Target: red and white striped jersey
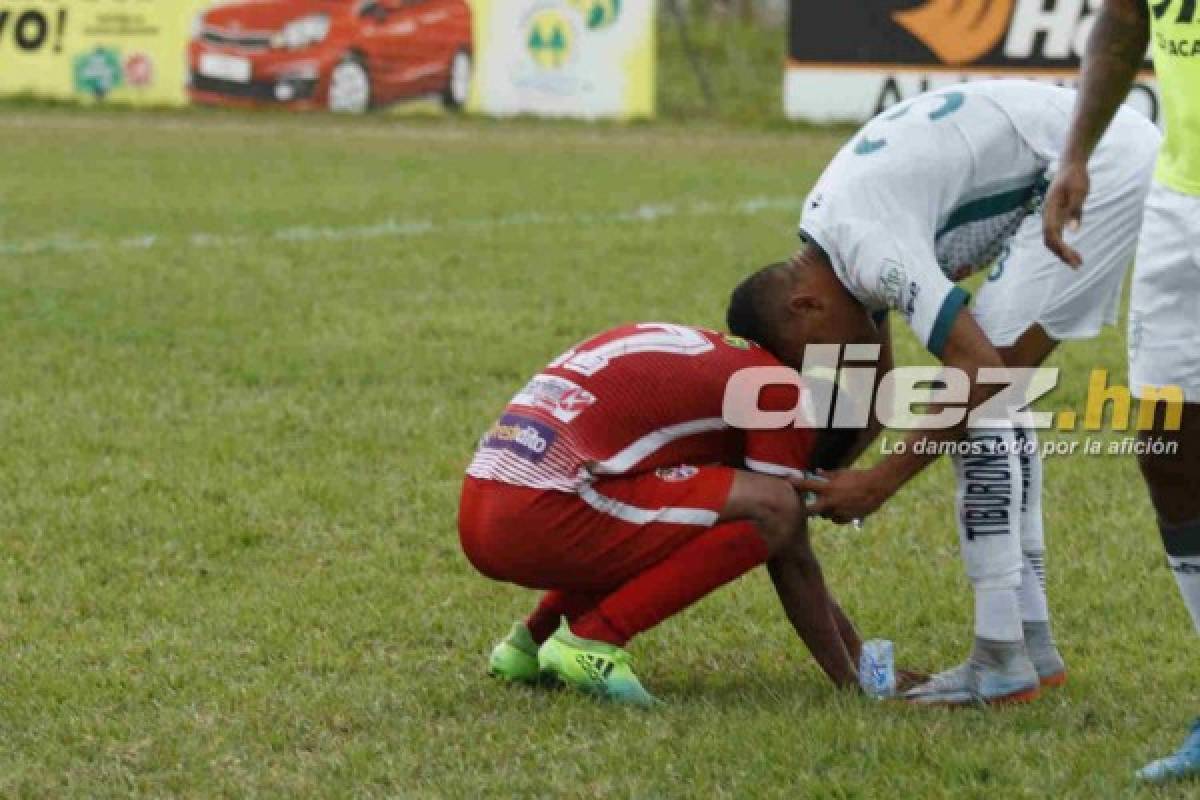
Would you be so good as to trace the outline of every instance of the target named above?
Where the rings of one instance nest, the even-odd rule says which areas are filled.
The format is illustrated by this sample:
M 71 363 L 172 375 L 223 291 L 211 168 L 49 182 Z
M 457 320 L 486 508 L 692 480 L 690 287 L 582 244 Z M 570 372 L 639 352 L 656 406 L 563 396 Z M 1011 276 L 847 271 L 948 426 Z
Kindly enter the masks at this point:
M 624 325 L 590 338 L 553 361 L 516 394 L 494 426 L 485 434 L 467 471 L 473 477 L 535 488 L 574 492 L 595 478 L 690 466 L 723 464 L 776 475 L 796 474 L 809 468 L 817 432 L 808 428 L 750 431 L 729 428 L 721 416 L 726 386 L 732 375 L 747 367 L 782 367 L 776 358 L 757 345 L 713 331 L 664 323 Z M 770 387 L 769 392 L 784 390 L 791 397 L 764 393 L 763 409 L 796 407 L 796 387 Z

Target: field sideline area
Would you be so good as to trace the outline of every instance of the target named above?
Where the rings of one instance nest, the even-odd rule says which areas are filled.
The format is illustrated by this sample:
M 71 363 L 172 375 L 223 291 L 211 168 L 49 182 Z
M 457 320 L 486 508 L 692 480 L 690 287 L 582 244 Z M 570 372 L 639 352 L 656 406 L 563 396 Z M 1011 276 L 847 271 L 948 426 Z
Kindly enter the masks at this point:
M 1134 796 L 1133 770 L 1173 747 L 1195 708 L 1195 647 L 1133 458 L 1070 457 L 1047 462 L 1048 585 L 1071 682 L 1028 708 L 990 712 L 921 711 L 834 693 L 792 632 L 762 570 L 632 643 L 639 675 L 668 705 L 650 714 L 602 706 L 572 694 L 505 688 L 483 675 L 487 649 L 530 607 L 535 595 L 478 577 L 460 554 L 454 522 L 461 473 L 479 436 L 530 374 L 583 336 L 620 322 L 656 320 L 720 326 L 728 290 L 750 269 L 790 254 L 802 198 L 846 132 L 659 125 L 621 128 L 551 124 L 30 110 L 0 116 L 0 312 L 3 448 L 0 452 L 0 796 L 402 796 L 974 798 Z M 969 644 L 971 604 L 953 524 L 953 480 L 943 461 L 858 531 L 819 523 L 814 536 L 831 585 L 864 634 L 895 639 L 902 664 L 934 669 L 958 663 Z M 1125 376 L 1123 330 L 1058 354 L 1067 379 L 1048 407 L 1078 404 L 1093 366 Z M 930 363 L 905 332 L 898 360 Z M 1188 785 L 1146 795 L 1186 798 Z

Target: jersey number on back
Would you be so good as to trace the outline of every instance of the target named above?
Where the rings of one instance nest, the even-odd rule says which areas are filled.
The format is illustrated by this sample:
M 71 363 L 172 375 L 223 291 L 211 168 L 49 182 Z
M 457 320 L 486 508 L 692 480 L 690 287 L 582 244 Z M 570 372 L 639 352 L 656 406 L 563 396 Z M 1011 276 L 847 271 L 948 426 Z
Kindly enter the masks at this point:
M 963 107 L 966 99 L 964 93 L 957 91 L 952 91 L 910 101 L 904 104 L 897 110 L 883 118 L 884 122 L 897 120 L 907 115 L 918 102 L 935 99 L 939 101 L 938 107 L 928 113 L 929 120 L 936 122 L 945 118 L 956 112 Z M 854 147 L 854 152 L 858 155 L 869 155 L 883 149 L 888 143 L 888 139 L 884 136 L 874 140 L 869 135 L 871 131 L 865 131 Z M 881 125 L 877 123 L 869 128 L 878 129 Z
M 564 368 L 586 376 L 591 376 L 606 368 L 614 358 L 640 353 L 664 353 L 693 356 L 708 352 L 714 348 L 714 344 L 696 330 L 682 326 L 662 323 L 638 324 L 639 332 L 611 340 L 587 350 L 571 350 L 550 364 L 551 368 Z

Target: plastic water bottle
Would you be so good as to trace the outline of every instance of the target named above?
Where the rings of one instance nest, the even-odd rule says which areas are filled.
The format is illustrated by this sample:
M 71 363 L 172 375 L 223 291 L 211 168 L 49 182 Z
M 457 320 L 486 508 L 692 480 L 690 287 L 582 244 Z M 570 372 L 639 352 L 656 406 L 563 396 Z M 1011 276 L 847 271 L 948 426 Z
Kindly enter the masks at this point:
M 896 676 L 894 658 L 894 644 L 891 640 L 875 639 L 863 643 L 859 667 L 859 678 L 861 687 L 865 693 L 878 699 L 890 698 L 896 693 Z

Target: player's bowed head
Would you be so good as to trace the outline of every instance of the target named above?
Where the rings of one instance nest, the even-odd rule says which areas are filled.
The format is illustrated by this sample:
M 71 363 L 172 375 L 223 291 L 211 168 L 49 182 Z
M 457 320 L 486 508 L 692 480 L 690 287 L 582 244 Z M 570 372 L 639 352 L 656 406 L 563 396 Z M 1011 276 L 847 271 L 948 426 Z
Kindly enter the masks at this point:
M 820 344 L 880 343 L 880 334 L 867 309 L 846 290 L 819 249 L 809 244 L 788 261 L 774 263 L 755 272 L 736 287 L 732 294 L 727 311 L 727 324 L 731 333 L 758 343 L 788 366 L 801 370 L 805 346 Z

